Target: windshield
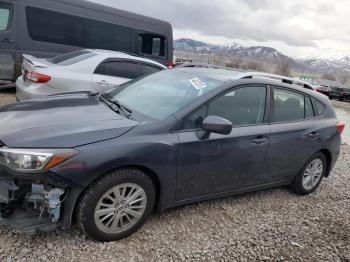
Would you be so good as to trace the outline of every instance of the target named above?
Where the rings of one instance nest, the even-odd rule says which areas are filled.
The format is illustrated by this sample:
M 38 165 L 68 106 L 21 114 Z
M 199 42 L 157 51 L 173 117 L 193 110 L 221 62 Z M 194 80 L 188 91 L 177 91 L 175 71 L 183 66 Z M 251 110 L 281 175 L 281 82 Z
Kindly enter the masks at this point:
M 178 111 L 198 98 L 209 91 L 217 87 L 224 82 L 204 76 L 178 70 L 165 70 L 140 79 L 129 82 L 109 91 L 106 95 L 108 99 L 116 101 L 133 111 L 133 117 L 140 116 L 150 120 L 158 120 L 163 119 Z

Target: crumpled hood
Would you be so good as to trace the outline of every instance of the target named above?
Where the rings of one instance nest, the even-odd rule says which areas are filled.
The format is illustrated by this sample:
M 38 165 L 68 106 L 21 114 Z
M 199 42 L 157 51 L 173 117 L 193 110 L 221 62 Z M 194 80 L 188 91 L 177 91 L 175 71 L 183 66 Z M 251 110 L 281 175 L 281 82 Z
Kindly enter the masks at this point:
M 121 136 L 139 123 L 125 118 L 111 110 L 108 106 L 99 101 L 98 97 L 87 94 L 70 94 L 68 95 L 57 95 L 48 98 L 28 101 L 5 106 L 0 109 L 0 141 L 8 147 L 17 148 L 68 148 L 96 142 Z

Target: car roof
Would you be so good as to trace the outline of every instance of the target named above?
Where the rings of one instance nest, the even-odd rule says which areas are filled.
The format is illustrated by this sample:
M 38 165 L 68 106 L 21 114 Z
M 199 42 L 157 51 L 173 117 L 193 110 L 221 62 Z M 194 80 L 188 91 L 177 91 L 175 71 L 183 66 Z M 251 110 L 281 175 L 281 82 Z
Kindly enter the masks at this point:
M 84 49 L 90 52 L 98 55 L 103 57 L 104 59 L 109 58 L 117 58 L 126 59 L 135 60 L 148 63 L 153 64 L 157 66 L 165 69 L 167 67 L 153 60 L 141 57 L 130 53 L 119 51 L 115 51 L 99 49 Z
M 237 76 L 241 74 L 241 71 L 229 70 L 218 68 L 219 69 L 200 67 L 201 68 L 195 67 L 180 67 L 176 68 L 176 66 L 173 70 L 188 72 L 192 73 L 196 75 L 200 75 L 212 78 L 213 79 L 218 80 L 222 82 L 225 82 L 236 79 L 241 79 Z
M 299 79 L 273 74 L 263 72 L 253 71 L 246 71 L 224 67 L 216 66 L 212 66 L 204 64 L 197 64 L 193 65 L 189 64 L 190 65 L 181 66 L 176 70 L 184 70 L 188 72 L 192 72 L 195 74 L 206 76 L 220 81 L 227 82 L 232 80 L 245 79 L 265 79 L 272 80 L 273 82 L 288 84 L 292 86 L 298 86 L 306 89 L 315 90 L 310 84 L 305 81 Z

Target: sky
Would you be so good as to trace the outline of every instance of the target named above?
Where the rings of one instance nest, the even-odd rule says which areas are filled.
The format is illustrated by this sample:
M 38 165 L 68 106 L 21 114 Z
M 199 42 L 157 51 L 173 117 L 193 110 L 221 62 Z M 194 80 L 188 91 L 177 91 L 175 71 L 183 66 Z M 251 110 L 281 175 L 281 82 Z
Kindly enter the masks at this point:
M 236 42 L 246 46 L 253 46 L 260 45 L 272 47 L 292 57 L 314 55 L 322 52 L 331 55 L 335 53 L 339 54 L 350 55 L 350 0 L 294 0 L 290 1 L 284 0 L 167 0 L 90 0 L 103 4 L 168 21 L 172 24 L 174 32 L 174 39 L 183 38 L 190 38 L 215 44 L 228 44 Z

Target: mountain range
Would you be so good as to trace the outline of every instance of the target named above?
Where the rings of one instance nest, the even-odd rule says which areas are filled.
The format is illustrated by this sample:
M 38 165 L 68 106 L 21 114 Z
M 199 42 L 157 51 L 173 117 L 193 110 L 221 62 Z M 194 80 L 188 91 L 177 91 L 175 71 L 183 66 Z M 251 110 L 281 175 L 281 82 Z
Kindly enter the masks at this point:
M 232 43 L 225 45 L 216 45 L 192 39 L 182 38 L 174 41 L 175 52 L 185 52 L 201 54 L 205 54 L 210 53 L 231 58 L 239 58 L 258 61 L 271 64 L 277 64 L 283 61 L 289 62 L 295 71 L 309 71 L 315 73 L 321 73 L 330 72 L 335 73 L 341 71 L 350 71 L 350 57 L 348 56 L 337 53 L 329 49 L 327 50 L 322 50 L 316 54 L 313 54 L 292 58 L 273 48 L 264 46 L 257 46 L 245 47 L 237 43 Z

